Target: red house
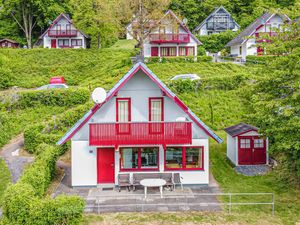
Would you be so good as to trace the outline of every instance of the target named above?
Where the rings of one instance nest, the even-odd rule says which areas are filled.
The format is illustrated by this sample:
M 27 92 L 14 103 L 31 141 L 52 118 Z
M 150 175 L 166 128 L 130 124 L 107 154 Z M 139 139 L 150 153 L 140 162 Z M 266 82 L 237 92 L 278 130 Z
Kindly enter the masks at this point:
M 19 47 L 19 43 L 13 40 L 6 38 L 1 40 L 0 41 L 0 48 L 17 48 Z

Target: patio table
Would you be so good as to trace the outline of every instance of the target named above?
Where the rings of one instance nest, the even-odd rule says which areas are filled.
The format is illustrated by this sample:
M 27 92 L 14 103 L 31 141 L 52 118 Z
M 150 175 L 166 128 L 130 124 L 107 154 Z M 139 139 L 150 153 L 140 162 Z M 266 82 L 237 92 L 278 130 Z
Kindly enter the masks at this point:
M 163 198 L 163 187 L 166 183 L 166 181 L 162 179 L 144 179 L 140 181 L 140 183 L 143 187 L 144 185 L 144 190 L 145 198 L 147 198 L 147 188 L 150 187 L 159 187 L 160 191 L 161 198 Z

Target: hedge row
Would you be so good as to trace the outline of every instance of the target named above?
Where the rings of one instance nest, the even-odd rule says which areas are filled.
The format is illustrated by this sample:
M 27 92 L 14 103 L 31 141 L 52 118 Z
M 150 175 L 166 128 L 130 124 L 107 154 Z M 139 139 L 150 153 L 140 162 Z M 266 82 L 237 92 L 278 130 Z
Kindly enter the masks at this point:
M 145 61 L 147 63 L 164 63 L 181 62 L 192 62 L 190 63 L 199 62 L 210 62 L 212 61 L 212 57 L 210 56 L 198 56 L 196 57 L 193 56 L 189 57 L 154 57 L 146 58 Z
M 176 92 L 177 93 L 185 93 L 192 92 L 196 91 L 200 89 L 206 89 L 227 90 L 233 90 L 238 88 L 243 84 L 244 84 L 247 79 L 248 78 L 243 75 L 233 75 L 235 76 L 227 77 L 218 77 L 208 78 L 200 80 L 190 81 L 192 80 L 176 80 L 169 83 L 170 88 Z
M 266 55 L 259 56 L 250 55 L 248 55 L 250 56 L 246 56 L 246 63 L 257 64 L 264 64 L 271 60 L 272 60 L 276 57 L 278 56 Z
M 46 123 L 35 124 L 26 128 L 24 132 L 24 146 L 27 151 L 31 153 L 39 154 L 39 150 L 37 146 L 42 143 L 45 143 L 53 145 L 60 139 L 66 130 L 66 128 L 73 126 L 83 115 L 87 111 L 91 108 L 91 104 L 84 104 L 71 109 L 56 117 Z M 61 155 L 66 151 L 68 147 L 67 145 L 64 145 L 59 148 Z
M 90 94 L 89 90 L 80 88 L 71 88 L 67 89 L 60 89 L 38 90 L 40 91 L 34 90 L 17 92 L 11 96 L 7 97 L 1 101 L 3 107 L 11 109 L 22 109 L 32 107 L 36 107 L 40 105 L 53 106 L 72 106 L 86 103 L 90 99 Z
M 72 196 L 74 197 L 61 196 L 54 199 L 48 198 L 42 198 L 44 195 L 55 173 L 55 163 L 60 151 L 55 147 L 44 144 L 40 144 L 38 148 L 40 152 L 32 166 L 27 168 L 17 184 L 9 186 L 5 193 L 3 204 L 3 220 L 4 224 L 24 225 L 31 224 L 79 224 L 82 220 L 82 215 L 84 208 L 84 202 L 80 197 Z

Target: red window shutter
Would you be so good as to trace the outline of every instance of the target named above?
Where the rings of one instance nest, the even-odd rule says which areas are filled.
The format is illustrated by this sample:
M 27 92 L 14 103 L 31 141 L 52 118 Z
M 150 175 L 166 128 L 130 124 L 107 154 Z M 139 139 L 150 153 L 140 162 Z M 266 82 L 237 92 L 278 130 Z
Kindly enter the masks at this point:
M 154 57 L 158 56 L 158 47 L 151 47 L 151 56 Z

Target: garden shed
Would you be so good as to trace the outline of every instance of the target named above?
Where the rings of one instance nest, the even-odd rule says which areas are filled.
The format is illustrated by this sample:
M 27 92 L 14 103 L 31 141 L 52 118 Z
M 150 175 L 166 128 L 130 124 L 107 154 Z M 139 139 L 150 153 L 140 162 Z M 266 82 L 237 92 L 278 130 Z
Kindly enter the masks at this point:
M 244 165 L 249 165 L 268 164 L 268 138 L 264 138 L 258 131 L 259 130 L 257 127 L 244 123 L 239 123 L 239 124 L 225 128 L 227 135 L 227 156 L 235 166 Z

